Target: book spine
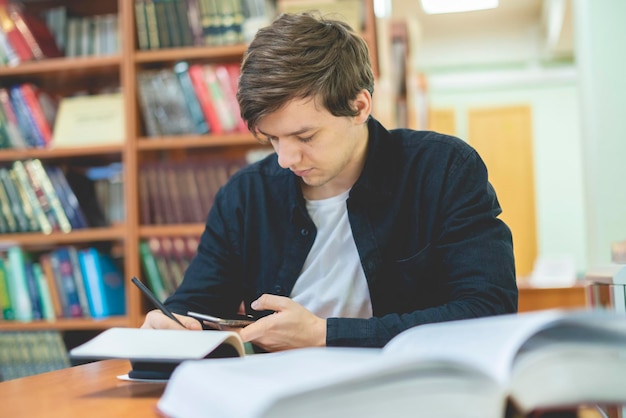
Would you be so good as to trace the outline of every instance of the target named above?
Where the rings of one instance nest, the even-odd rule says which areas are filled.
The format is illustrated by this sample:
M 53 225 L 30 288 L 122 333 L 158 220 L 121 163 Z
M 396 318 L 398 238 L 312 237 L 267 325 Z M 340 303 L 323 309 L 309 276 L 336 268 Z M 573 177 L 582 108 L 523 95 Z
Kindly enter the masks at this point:
M 156 20 L 156 25 L 158 30 L 159 44 L 159 48 L 170 48 L 172 44 L 170 37 L 167 20 L 166 0 L 152 0 L 154 5 Z
M 11 299 L 8 280 L 7 274 L 8 272 L 6 266 L 4 257 L 0 256 L 0 305 L 2 308 L 2 318 L 5 320 L 14 320 L 15 316 Z
M 25 176 L 28 183 L 27 185 L 30 189 L 29 195 L 34 195 L 34 196 L 43 215 L 48 222 L 52 231 L 59 230 L 59 226 L 49 199 L 43 189 L 40 180 L 28 169 L 30 160 L 23 161 L 25 162 L 19 161 L 19 168 L 15 167 L 16 162 L 14 163 L 14 169 L 18 174 L 18 178 L 21 176 Z M 45 229 L 42 225 L 42 231 Z
M 20 206 L 28 223 L 28 228 L 24 231 L 41 231 L 40 225 L 36 216 L 35 211 L 32 205 L 32 201 L 30 197 L 27 193 L 17 175 L 14 169 L 9 170 L 9 175 L 12 186 L 16 192 L 15 193 L 18 197 L 16 204 Z
M 176 7 L 175 0 L 160 0 L 165 2 L 166 19 L 167 27 L 171 44 L 170 43 L 171 47 L 179 47 L 183 46 L 183 42 L 181 34 L 180 22 L 178 20 L 177 12 Z
M 216 105 L 220 105 L 218 101 L 213 101 L 206 82 L 205 81 L 203 65 L 198 64 L 189 65 L 189 76 L 195 93 L 202 110 L 203 114 L 211 129 L 211 133 L 217 135 L 225 132 L 217 112 Z
M 161 48 L 159 36 L 159 30 L 157 18 L 156 13 L 156 8 L 153 0 L 144 0 L 145 4 L 146 22 L 147 26 L 150 49 L 157 49 Z
M 30 202 L 35 218 L 39 226 L 39 228 L 44 234 L 48 234 L 52 232 L 53 226 L 47 213 L 44 207 L 38 197 L 29 180 L 26 170 L 22 161 L 17 160 L 13 163 L 12 167 L 17 179 L 26 199 Z M 42 198 L 46 198 L 45 197 L 41 192 Z
M 194 123 L 195 131 L 198 134 L 205 134 L 209 132 L 211 128 L 204 116 L 190 78 L 188 70 L 189 70 L 189 64 L 182 60 L 174 65 L 173 70 L 178 79 L 189 113 Z
M 8 271 L 10 296 L 15 315 L 15 319 L 27 322 L 32 321 L 33 317 L 32 305 L 25 270 L 25 258 L 22 248 L 15 246 L 7 248 Z
M 34 182 L 38 182 L 52 210 L 55 220 L 61 231 L 66 233 L 72 231 L 72 226 L 67 215 L 64 210 L 60 200 L 54 188 L 52 183 L 45 170 L 43 165 L 39 159 L 33 159 L 25 162 L 24 164 L 27 171 Z
M 163 279 L 160 274 L 155 258 L 150 249 L 148 242 L 144 240 L 140 242 L 139 247 L 141 261 L 149 286 L 159 301 L 163 302 L 167 298 L 168 294 L 163 284 Z
M 20 130 L 19 125 L 10 97 L 8 90 L 5 88 L 0 88 L 0 98 L 1 110 L 4 114 L 7 121 L 7 131 L 10 137 L 11 147 L 19 149 L 27 148 L 28 145 Z
M 20 86 L 20 89 L 25 103 L 28 109 L 36 127 L 40 137 L 42 138 L 43 144 L 45 146 L 49 145 L 52 140 L 52 131 L 49 123 L 39 102 L 35 88 L 32 84 L 25 83 Z
M 52 295 L 46 278 L 39 262 L 34 262 L 32 265 L 32 270 L 36 283 L 41 305 L 42 318 L 49 321 L 55 320 L 56 316 L 52 299 Z
M 29 221 L 24 212 L 22 207 L 21 198 L 12 180 L 9 169 L 5 167 L 0 167 L 0 181 L 2 184 L 2 188 L 8 199 L 11 214 L 15 217 L 17 232 L 23 232 L 30 231 Z
M 67 248 L 65 247 L 59 247 L 50 254 L 51 258 L 51 262 L 59 289 L 64 294 L 64 298 L 67 304 L 64 307 L 64 317 L 82 317 L 83 314 L 77 291 L 72 269 L 72 265 Z
M 2 51 L 4 55 L 6 65 L 10 66 L 14 66 L 20 64 L 20 59 L 8 39 L 0 23 L 0 51 Z
M 202 35 L 202 19 L 200 7 L 200 0 L 186 0 L 187 8 L 187 16 L 189 24 L 189 28 L 191 33 L 192 39 L 192 45 L 201 45 L 204 43 Z
M 66 303 L 59 292 L 59 289 L 55 277 L 51 262 L 51 257 L 49 253 L 42 253 L 39 258 L 39 263 L 42 273 L 47 284 L 47 288 L 49 292 L 53 310 L 54 318 L 61 318 L 64 316 L 63 305 Z
M 14 110 L 20 131 L 24 136 L 29 147 L 43 147 L 45 143 L 37 128 L 37 127 L 25 101 L 23 95 L 19 86 L 14 86 L 9 89 L 9 94 L 11 101 L 12 107 Z
M 11 19 L 7 2 L 2 2 L 0 5 L 0 28 L 2 29 L 13 49 L 21 61 L 28 61 L 34 58 L 33 54 L 23 36 L 17 28 L 13 20 Z
M 35 320 L 39 320 L 43 319 L 43 310 L 42 306 L 41 299 L 37 282 L 33 269 L 33 263 L 29 260 L 25 260 L 24 271 L 25 276 L 30 299 L 31 303 L 32 319 Z
M 135 0 L 134 4 L 135 14 L 135 24 L 136 28 L 138 45 L 139 49 L 144 50 L 150 49 L 150 44 L 148 34 L 148 29 L 146 15 L 146 6 L 145 1 L 141 0 Z
M 68 254 L 71 265 L 72 273 L 72 277 L 75 283 L 75 285 L 81 310 L 83 317 L 91 317 L 90 312 L 87 293 L 86 289 L 85 280 L 82 274 L 78 257 L 77 249 L 73 246 L 69 246 L 67 249 Z
M 14 23 L 15 27 L 21 34 L 24 40 L 31 52 L 33 57 L 38 60 L 46 58 L 42 50 L 30 29 L 27 25 L 20 10 L 17 5 L 8 2 L 6 6 L 9 16 Z
M 77 198 L 67 180 L 61 168 L 48 166 L 44 168 L 59 199 L 65 213 L 73 228 L 79 229 L 88 227 L 89 225 Z
M 89 304 L 89 310 L 93 318 L 101 318 L 106 316 L 104 305 L 104 298 L 102 285 L 99 281 L 99 277 L 98 268 L 96 264 L 97 251 L 93 248 L 86 248 L 88 249 L 79 250 L 77 255 L 83 277 L 85 281 L 85 286 L 87 297 Z

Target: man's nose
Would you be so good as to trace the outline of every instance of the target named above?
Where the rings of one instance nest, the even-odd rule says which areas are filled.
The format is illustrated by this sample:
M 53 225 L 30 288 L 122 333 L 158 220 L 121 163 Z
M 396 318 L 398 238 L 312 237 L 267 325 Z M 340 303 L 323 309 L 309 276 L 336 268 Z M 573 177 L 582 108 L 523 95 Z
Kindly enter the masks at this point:
M 278 156 L 278 161 L 279 165 L 283 168 L 288 168 L 292 167 L 300 162 L 301 158 L 301 151 L 299 145 L 296 141 L 281 139 L 277 144 L 275 148 L 276 152 Z

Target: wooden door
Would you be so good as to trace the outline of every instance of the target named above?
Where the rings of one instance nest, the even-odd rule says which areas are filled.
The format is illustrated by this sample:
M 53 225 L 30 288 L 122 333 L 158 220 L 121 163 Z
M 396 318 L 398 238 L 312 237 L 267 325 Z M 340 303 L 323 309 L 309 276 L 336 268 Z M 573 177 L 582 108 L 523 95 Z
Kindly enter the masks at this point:
M 434 131 L 444 134 L 456 136 L 457 135 L 456 131 L 455 110 L 453 109 L 438 109 L 430 108 L 428 112 L 428 129 Z
M 503 211 L 501 218 L 512 229 L 517 276 L 526 277 L 531 273 L 537 254 L 536 220 L 532 140 L 532 130 L 531 109 L 528 105 L 494 108 L 472 109 L 468 110 L 469 142 L 479 153 L 487 165 L 490 181 L 494 187 Z

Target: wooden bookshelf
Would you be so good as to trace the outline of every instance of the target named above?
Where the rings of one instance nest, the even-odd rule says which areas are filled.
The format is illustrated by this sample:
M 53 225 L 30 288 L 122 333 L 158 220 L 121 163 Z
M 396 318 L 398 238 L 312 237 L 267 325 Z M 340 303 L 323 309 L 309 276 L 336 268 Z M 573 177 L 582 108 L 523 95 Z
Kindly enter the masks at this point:
M 106 145 L 94 147 L 30 149 L 0 149 L 0 163 L 9 164 L 14 161 L 35 158 L 53 164 L 59 162 L 70 165 L 87 161 L 104 162 L 121 162 L 124 166 L 124 194 L 126 219 L 123 224 L 100 228 L 91 228 L 64 233 L 21 233 L 0 235 L 0 245 L 19 245 L 27 251 L 64 245 L 87 245 L 97 242 L 110 242 L 121 247 L 124 257 L 124 277 L 142 276 L 138 246 L 140 240 L 151 236 L 200 235 L 204 224 L 166 225 L 139 225 L 138 168 L 141 162 L 174 153 L 178 159 L 184 158 L 186 150 L 200 151 L 210 154 L 212 149 L 222 149 L 234 146 L 238 149 L 259 145 L 250 133 L 238 133 L 219 135 L 190 135 L 154 138 L 146 136 L 142 129 L 142 119 L 137 90 L 137 73 L 148 68 L 165 68 L 178 61 L 185 60 L 201 63 L 239 62 L 246 48 L 244 44 L 214 47 L 189 47 L 142 51 L 136 48 L 134 1 L 122 0 L 102 0 L 98 2 L 85 2 L 73 0 L 27 2 L 28 10 L 39 11 L 51 6 L 64 5 L 73 13 L 84 16 L 106 13 L 118 13 L 121 53 L 108 56 L 94 56 L 75 58 L 66 57 L 20 63 L 13 67 L 0 67 L 0 78 L 2 87 L 30 81 L 59 94 L 67 94 L 87 88 L 107 84 L 119 87 L 124 94 L 124 110 L 126 118 L 124 145 Z M 126 316 L 97 320 L 82 318 L 65 318 L 52 321 L 0 321 L 0 330 L 32 330 L 55 329 L 63 331 L 97 330 L 117 326 L 139 326 L 147 309 L 142 296 L 128 280 L 126 287 Z

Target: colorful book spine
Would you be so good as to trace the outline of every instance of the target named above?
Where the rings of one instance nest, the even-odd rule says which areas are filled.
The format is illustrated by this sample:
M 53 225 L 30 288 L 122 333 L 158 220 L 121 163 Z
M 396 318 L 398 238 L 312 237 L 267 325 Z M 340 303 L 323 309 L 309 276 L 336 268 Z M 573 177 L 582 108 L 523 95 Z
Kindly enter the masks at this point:
M 43 146 L 48 146 L 52 140 L 52 129 L 43 110 L 38 98 L 39 91 L 32 83 L 22 83 L 19 87 L 24 101 L 35 126 L 39 137 L 43 143 Z
M 16 320 L 27 322 L 32 321 L 33 317 L 32 305 L 25 271 L 26 259 L 23 251 L 20 247 L 12 246 L 7 249 L 8 282 L 11 300 Z
M 13 306 L 11 299 L 7 274 L 8 272 L 5 263 L 4 257 L 0 257 L 0 305 L 2 309 L 2 318 L 5 320 L 11 320 L 15 319 L 14 311 Z
M 65 303 L 63 307 L 64 309 L 64 317 L 70 318 L 83 316 L 82 308 L 80 303 L 72 269 L 72 265 L 67 247 L 59 247 L 50 253 L 51 262 L 58 288 L 60 293 L 64 293 L 62 299 Z
M 0 4 L 0 28 L 5 34 L 13 49 L 21 62 L 28 61 L 34 58 L 34 56 L 28 44 L 16 26 L 15 23 L 11 17 L 9 11 L 8 2 L 2 1 Z
M 160 274 L 158 265 L 147 241 L 141 241 L 139 246 L 141 262 L 150 288 L 157 298 L 158 299 L 163 302 L 169 294 L 163 284 L 163 279 Z
M 122 273 L 110 255 L 100 252 L 94 248 L 89 248 L 78 251 L 78 257 L 85 282 L 91 315 L 95 318 L 103 318 L 115 315 L 123 315 L 125 312 L 125 287 Z
M 220 119 L 217 106 L 221 103 L 212 100 L 211 94 L 209 91 L 209 87 L 205 81 L 203 65 L 198 64 L 192 64 L 189 68 L 189 75 L 195 93 L 202 110 L 203 114 L 211 129 L 211 133 L 216 135 L 225 132 Z
M 13 162 L 12 169 L 18 181 L 18 189 L 21 189 L 25 201 L 28 201 L 32 209 L 35 218 L 40 230 L 45 234 L 50 234 L 53 230 L 53 223 L 54 219 L 46 201 L 43 205 L 36 192 L 31 185 L 23 162 L 19 160 Z M 46 200 L 41 192 L 42 200 Z
M 193 86 L 189 73 L 189 64 L 182 60 L 174 65 L 173 70 L 180 84 L 187 108 L 195 126 L 195 133 L 200 134 L 205 134 L 209 132 L 211 128 L 205 118 L 195 92 Z
M 60 200 L 58 195 L 55 190 L 51 181 L 46 172 L 42 162 L 38 159 L 32 159 L 24 162 L 25 167 L 33 184 L 38 184 L 42 191 L 53 215 L 55 222 L 60 230 L 61 231 L 66 233 L 72 231 L 72 226 Z

